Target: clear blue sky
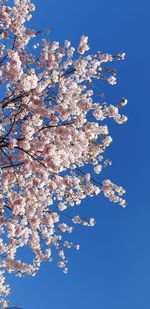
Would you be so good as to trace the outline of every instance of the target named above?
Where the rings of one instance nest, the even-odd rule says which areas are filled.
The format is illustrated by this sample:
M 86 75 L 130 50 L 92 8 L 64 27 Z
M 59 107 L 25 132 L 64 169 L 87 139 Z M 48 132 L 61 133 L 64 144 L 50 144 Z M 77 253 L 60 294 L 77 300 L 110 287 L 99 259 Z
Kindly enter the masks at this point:
M 75 232 L 74 239 L 81 244 L 81 251 L 68 251 L 70 272 L 66 276 L 53 264 L 44 264 L 36 278 L 10 279 L 14 287 L 12 297 L 13 304 L 28 309 L 81 309 L 137 309 L 150 308 L 150 200 L 149 195 L 150 149 L 149 128 L 150 98 L 149 92 L 150 86 L 150 42 L 149 37 L 150 21 L 149 17 L 150 9 L 150 0 L 113 0 L 80 0 L 72 1 L 36 0 L 37 9 L 33 16 L 32 25 L 35 29 L 46 30 L 49 26 L 52 30 L 51 39 L 62 41 L 69 38 L 75 46 L 81 34 L 85 34 L 89 36 L 91 51 L 99 50 L 111 53 L 126 52 L 126 60 L 118 64 L 118 83 L 116 87 L 107 88 L 107 97 L 112 103 L 118 102 L 122 96 L 128 97 L 129 105 L 124 109 L 129 118 L 128 124 L 121 126 L 112 124 L 112 135 L 115 140 L 107 154 L 113 161 L 113 165 L 105 172 L 105 177 L 110 178 L 115 182 L 124 186 L 127 191 L 128 206 L 125 210 L 110 203 L 101 195 L 93 199 L 89 199 L 84 202 L 81 212 L 87 215 L 95 216 L 97 222 L 96 227 L 79 229 Z

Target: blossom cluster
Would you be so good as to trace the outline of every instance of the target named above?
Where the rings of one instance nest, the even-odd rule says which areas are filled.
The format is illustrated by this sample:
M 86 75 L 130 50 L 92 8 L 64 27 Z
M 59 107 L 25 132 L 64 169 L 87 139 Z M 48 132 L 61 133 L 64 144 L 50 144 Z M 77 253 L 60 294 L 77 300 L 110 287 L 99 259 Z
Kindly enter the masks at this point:
M 2 270 L 0 274 L 0 300 L 2 308 L 6 308 L 9 304 L 3 298 L 9 294 L 10 288 L 5 283 L 3 271 L 14 272 L 16 276 L 35 275 L 43 261 L 52 261 L 54 249 L 58 254 L 57 264 L 66 274 L 68 270 L 65 249 L 72 248 L 79 249 L 79 245 L 68 241 L 65 235 L 72 232 L 77 224 L 89 227 L 96 225 L 94 218 L 83 218 L 78 215 L 70 216 L 68 209 L 81 204 L 82 200 L 89 196 L 95 196 L 101 192 L 111 201 L 125 207 L 126 203 L 122 196 L 125 192 L 123 188 L 108 180 L 101 181 L 99 176 L 105 167 L 112 163 L 104 157 L 105 151 L 113 141 L 109 133 L 109 129 L 105 122 L 109 117 L 120 124 L 126 123 L 127 117 L 119 112 L 128 101 L 123 98 L 117 105 L 108 104 L 99 95 L 97 89 L 93 87 L 93 81 L 98 80 L 114 85 L 116 81 L 116 73 L 107 63 L 124 59 L 124 53 L 116 55 L 103 54 L 99 51 L 95 54 L 84 54 L 89 50 L 88 37 L 83 35 L 77 48 L 72 47 L 70 41 L 66 40 L 62 46 L 56 41 L 52 42 L 45 38 L 39 36 L 39 32 L 26 28 L 25 23 L 30 20 L 35 7 L 29 0 L 14 0 L 14 5 L 8 5 L 6 1 L 0 0 L 0 81 L 2 97 L 0 103 L 0 266 Z M 20 249 L 27 246 L 33 251 L 34 257 L 30 264 L 17 257 Z

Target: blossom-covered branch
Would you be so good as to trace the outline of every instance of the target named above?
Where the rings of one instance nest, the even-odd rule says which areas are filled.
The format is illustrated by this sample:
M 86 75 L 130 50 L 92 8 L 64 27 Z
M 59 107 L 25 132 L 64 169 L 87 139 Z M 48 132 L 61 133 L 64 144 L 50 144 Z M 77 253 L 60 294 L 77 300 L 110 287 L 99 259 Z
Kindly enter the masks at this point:
M 0 85 L 1 89 L 0 106 L 0 232 L 0 265 L 2 269 L 0 273 L 0 303 L 2 308 L 10 306 L 5 298 L 10 292 L 10 288 L 5 282 L 5 272 L 14 272 L 17 276 L 30 275 L 35 276 L 42 262 L 46 260 L 51 262 L 54 249 L 58 254 L 57 264 L 66 274 L 68 270 L 65 254 L 65 248 L 74 248 L 79 249 L 79 245 L 68 241 L 65 235 L 72 232 L 76 225 L 95 226 L 95 219 L 82 217 L 75 213 L 72 217 L 69 213 L 69 208 L 80 204 L 82 200 L 89 196 L 94 196 L 101 192 L 111 201 L 125 207 L 126 203 L 122 196 L 125 192 L 123 188 L 115 184 L 110 180 L 100 180 L 99 176 L 105 167 L 110 165 L 111 161 L 105 158 L 105 150 L 113 142 L 105 121 L 110 117 L 119 124 L 124 124 L 128 118 L 120 113 L 121 109 L 128 101 L 124 98 L 114 105 L 106 103 L 99 95 L 97 87 L 100 82 L 106 82 L 112 85 L 116 85 L 116 71 L 109 64 L 124 59 L 125 53 L 114 55 L 101 53 L 89 54 L 88 37 L 83 35 L 77 48 L 72 47 L 71 42 L 66 39 L 62 45 L 58 42 L 48 40 L 39 32 L 26 27 L 26 22 L 30 20 L 35 7 L 29 0 L 15 0 L 13 5 L 7 1 L 0 0 Z M 30 264 L 23 262 L 23 257 L 17 258 L 19 249 L 27 245 L 35 255 Z M 95 80 L 97 85 L 93 87 Z

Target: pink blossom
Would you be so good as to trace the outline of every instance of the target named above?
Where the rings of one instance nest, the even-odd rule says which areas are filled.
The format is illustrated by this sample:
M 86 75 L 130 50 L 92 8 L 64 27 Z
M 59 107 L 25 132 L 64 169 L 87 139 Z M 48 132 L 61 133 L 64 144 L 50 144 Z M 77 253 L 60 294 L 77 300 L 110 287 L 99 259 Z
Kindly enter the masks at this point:
M 97 195 L 103 192 L 104 196 L 113 202 L 125 207 L 126 203 L 123 197 L 125 190 L 108 179 L 100 181 L 99 175 L 102 171 L 102 167 L 110 166 L 110 161 L 105 159 L 105 149 L 112 143 L 112 139 L 109 135 L 109 129 L 106 123 L 109 118 L 122 125 L 128 118 L 120 112 L 121 108 L 126 105 L 127 100 L 123 98 L 119 104 L 113 105 L 99 100 L 99 96 L 93 82 L 99 83 L 102 79 L 113 86 L 116 82 L 116 76 L 107 74 L 102 62 L 109 62 L 124 59 L 124 52 L 116 55 L 98 53 L 84 55 L 89 49 L 87 36 L 81 36 L 79 47 L 75 50 L 70 41 L 65 40 L 63 46 L 57 41 L 50 41 L 46 38 L 38 38 L 38 33 L 27 25 L 32 16 L 35 7 L 30 0 L 15 0 L 13 4 L 1 6 L 0 11 L 1 18 L 0 49 L 1 64 L 0 69 L 0 83 L 2 87 L 0 113 L 0 175 L 1 179 L 0 192 L 0 264 L 1 268 L 0 275 L 0 304 L 3 309 L 10 306 L 5 298 L 10 292 L 10 288 L 5 282 L 5 272 L 16 273 L 17 276 L 30 275 L 35 276 L 43 261 L 51 262 L 54 249 L 57 253 L 59 260 L 57 264 L 65 274 L 68 270 L 65 252 L 70 248 L 79 249 L 79 245 L 67 240 L 68 233 L 72 233 L 74 229 L 80 224 L 86 227 L 91 227 L 95 225 L 95 219 L 82 217 L 78 214 L 80 205 L 83 199 Z M 25 246 L 31 251 L 31 259 L 26 263 L 20 253 Z M 80 53 L 79 57 L 74 56 L 76 50 Z M 33 47 L 31 53 L 27 45 L 31 41 L 29 47 Z M 18 253 L 21 258 L 17 259 Z
M 86 50 L 87 52 L 89 50 L 88 41 L 88 37 L 86 36 L 81 36 L 80 43 L 78 49 L 77 49 L 80 54 L 84 54 Z

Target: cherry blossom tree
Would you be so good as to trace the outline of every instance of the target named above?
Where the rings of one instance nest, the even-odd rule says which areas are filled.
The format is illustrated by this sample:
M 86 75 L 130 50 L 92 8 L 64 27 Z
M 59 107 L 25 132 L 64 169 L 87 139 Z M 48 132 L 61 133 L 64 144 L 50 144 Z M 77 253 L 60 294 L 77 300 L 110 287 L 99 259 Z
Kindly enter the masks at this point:
M 120 110 L 128 101 L 124 98 L 114 106 L 105 102 L 103 96 L 98 93 L 98 84 L 100 80 L 111 85 L 116 84 L 116 73 L 114 69 L 110 69 L 108 63 L 124 59 L 125 53 L 114 55 L 101 53 L 89 54 L 88 37 L 83 35 L 76 50 L 72 46 L 69 40 L 65 40 L 61 47 L 59 42 L 53 42 L 44 37 L 43 33 L 26 27 L 26 22 L 30 20 L 35 7 L 29 0 L 14 0 L 14 4 L 8 1 L 0 0 L 0 85 L 1 89 L 0 96 L 0 245 L 0 303 L 2 308 L 8 307 L 9 303 L 5 298 L 10 294 L 10 287 L 5 282 L 5 274 L 13 272 L 18 276 L 29 275 L 35 276 L 42 261 L 51 261 L 55 250 L 58 254 L 57 264 L 66 274 L 68 270 L 65 254 L 65 248 L 72 248 L 79 249 L 79 245 L 68 241 L 65 235 L 72 232 L 75 226 L 79 224 L 89 227 L 94 225 L 96 221 L 92 218 L 82 218 L 77 213 L 73 216 L 69 215 L 69 209 L 80 204 L 82 200 L 89 196 L 95 196 L 102 192 L 107 199 L 124 207 L 126 203 L 122 196 L 125 192 L 123 188 L 115 184 L 109 179 L 100 181 L 99 175 L 105 167 L 112 163 L 104 157 L 105 151 L 112 142 L 106 121 L 110 117 L 119 124 L 126 122 L 127 117 L 120 114 Z M 19 256 L 20 248 L 28 246 L 35 256 L 30 263 L 24 263 L 23 256 Z

